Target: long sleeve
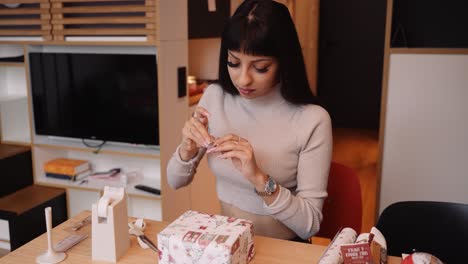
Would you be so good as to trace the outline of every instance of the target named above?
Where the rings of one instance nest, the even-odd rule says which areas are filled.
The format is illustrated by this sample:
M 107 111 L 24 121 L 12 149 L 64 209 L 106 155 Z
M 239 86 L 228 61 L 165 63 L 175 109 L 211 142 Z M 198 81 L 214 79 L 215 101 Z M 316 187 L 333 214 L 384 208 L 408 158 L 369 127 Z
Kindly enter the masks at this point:
M 322 209 L 324 200 L 327 195 L 326 191 L 332 151 L 332 136 L 330 116 L 325 111 L 321 111 L 319 115 L 320 121 L 314 120 L 315 127 L 308 131 L 309 135 L 305 144 L 299 154 L 297 173 L 297 192 L 294 196 L 289 189 L 282 187 L 276 200 L 269 206 L 264 203 L 264 209 L 275 218 L 282 222 L 302 238 L 306 239 L 318 232 L 322 218 Z
M 197 154 L 191 160 L 187 161 L 183 161 L 180 157 L 179 153 L 180 145 L 179 145 L 173 154 L 171 158 L 168 163 L 167 170 L 167 175 L 168 183 L 172 188 L 177 189 L 185 186 L 191 183 L 196 172 L 196 170 L 200 161 L 203 157 L 206 151 L 206 148 L 200 148 Z M 199 105 L 206 108 L 211 96 L 209 92 L 205 92 L 200 100 Z
M 332 150 L 332 137 L 330 116 L 322 107 L 315 105 L 293 105 L 284 100 L 280 92 L 279 85 L 269 94 L 255 99 L 246 99 L 239 96 L 225 93 L 219 85 L 214 84 L 209 86 L 205 91 L 199 104 L 210 112 L 209 122 L 210 134 L 216 137 L 221 137 L 232 133 L 246 139 L 254 149 L 257 164 L 262 171 L 270 175 L 281 186 L 277 199 L 267 207 L 263 199 L 254 192 L 253 185 L 236 169 L 231 160 L 218 159 L 216 153 L 207 154 L 208 165 L 216 177 L 216 187 L 218 197 L 222 203 L 230 205 L 246 213 L 251 214 L 252 218 L 267 216 L 277 219 L 276 223 L 288 228 L 301 237 L 305 239 L 313 235 L 319 230 L 322 219 L 322 206 L 327 193 L 328 176 Z M 193 160 L 186 162 L 181 161 L 177 150 L 168 165 L 168 181 L 171 186 L 177 188 L 190 184 L 198 164 L 204 153 L 200 152 Z M 273 224 L 262 229 L 266 230 L 274 228 L 279 225 Z M 289 234 L 278 238 L 290 239 Z M 261 220 L 253 225 L 264 225 Z M 235 213 L 232 217 L 238 217 Z
M 167 173 L 168 183 L 172 188 L 177 189 L 185 186 L 191 183 L 196 172 L 199 163 L 206 151 L 206 149 L 201 148 L 195 156 L 191 160 L 187 161 L 182 160 L 179 155 L 179 151 L 180 145 L 179 145 L 171 158 L 168 163 L 167 169 Z

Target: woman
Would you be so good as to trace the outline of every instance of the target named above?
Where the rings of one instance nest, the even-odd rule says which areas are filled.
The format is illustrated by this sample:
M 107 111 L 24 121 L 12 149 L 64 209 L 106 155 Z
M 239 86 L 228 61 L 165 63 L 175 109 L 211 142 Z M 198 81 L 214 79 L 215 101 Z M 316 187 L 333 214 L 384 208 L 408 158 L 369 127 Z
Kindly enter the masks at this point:
M 209 165 L 217 179 L 217 193 L 221 203 L 223 215 L 253 220 L 255 234 L 289 240 L 306 240 L 318 231 L 322 217 L 321 209 L 325 198 L 332 148 L 331 122 L 328 113 L 318 105 L 308 85 L 301 49 L 295 28 L 287 8 L 283 5 L 269 0 L 246 0 L 238 8 L 223 31 L 220 54 L 219 73 L 219 83 L 207 88 L 192 118 L 186 122 L 182 131 L 182 141 L 168 164 L 168 182 L 175 189 L 189 184 L 192 180 L 199 161 L 206 153 Z

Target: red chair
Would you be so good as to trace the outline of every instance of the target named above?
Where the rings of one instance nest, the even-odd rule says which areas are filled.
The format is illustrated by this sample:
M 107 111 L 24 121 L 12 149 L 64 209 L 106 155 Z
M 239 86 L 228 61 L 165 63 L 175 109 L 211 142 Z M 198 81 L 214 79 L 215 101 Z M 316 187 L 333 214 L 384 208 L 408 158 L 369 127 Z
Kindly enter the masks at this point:
M 331 164 L 327 188 L 328 196 L 325 200 L 322 212 L 323 212 L 323 220 L 321 224 L 319 232 L 314 236 L 332 239 L 341 228 L 350 227 L 354 229 L 358 234 L 361 232 L 362 214 L 362 204 L 360 182 L 358 177 L 354 170 L 348 167 L 333 161 Z

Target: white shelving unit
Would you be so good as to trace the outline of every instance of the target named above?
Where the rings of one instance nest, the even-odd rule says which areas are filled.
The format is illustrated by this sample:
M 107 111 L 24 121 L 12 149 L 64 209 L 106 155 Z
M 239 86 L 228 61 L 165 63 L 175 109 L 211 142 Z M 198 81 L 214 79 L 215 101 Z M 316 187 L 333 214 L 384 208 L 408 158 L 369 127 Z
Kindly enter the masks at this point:
M 27 89 L 25 68 L 23 62 L 6 62 L 1 60 L 9 57 L 7 56 L 15 57 L 23 55 L 23 46 L 19 45 L 0 45 L 0 128 L 1 142 L 4 143 L 23 144 L 28 145 L 31 143 L 29 114 Z
M 0 249 L 2 249 L 11 250 L 9 241 L 10 241 L 9 225 L 8 221 L 4 220 L 0 220 Z
M 160 196 L 138 190 L 133 187 L 138 184 L 144 184 L 156 188 L 161 189 L 160 147 L 108 142 L 99 149 L 87 147 L 81 139 L 63 138 L 35 134 L 33 125 L 33 131 L 32 150 L 34 158 L 33 167 L 35 183 L 41 185 L 67 188 L 69 200 L 69 212 L 70 217 L 84 210 L 90 210 L 92 204 L 99 198 L 101 190 L 106 186 L 125 187 L 129 198 L 129 215 L 137 217 L 144 217 L 156 220 L 162 220 L 162 209 Z M 56 158 L 66 158 L 86 160 L 90 162 L 93 172 L 107 171 L 114 168 L 118 168 L 122 170 L 121 174 L 112 179 L 96 179 L 89 177 L 84 180 L 70 181 L 46 177 L 43 166 L 46 162 Z M 125 46 L 121 47 L 91 45 L 87 46 L 45 45 L 33 45 L 27 47 L 27 52 L 43 52 L 88 53 L 152 54 L 156 55 L 156 47 Z M 101 141 L 86 140 L 87 145 L 100 145 Z M 128 179 L 122 182 L 123 177 Z
M 145 182 L 156 188 L 160 188 L 161 172 L 159 159 L 144 157 L 137 157 L 118 154 L 110 154 L 102 153 L 96 154 L 92 152 L 73 150 L 65 147 L 61 148 L 51 148 L 38 145 L 33 145 L 33 151 L 35 156 L 34 167 L 35 178 L 37 183 L 56 185 L 57 183 L 68 186 L 88 189 L 93 190 L 100 190 L 106 184 L 118 186 L 122 186 L 119 180 L 111 180 L 107 181 L 101 180 L 90 180 L 86 183 L 67 181 L 45 177 L 43 165 L 48 161 L 59 157 L 86 160 L 90 161 L 93 171 L 106 171 L 113 168 L 120 168 L 122 171 L 121 175 L 126 175 L 128 180 L 128 187 Z M 147 194 L 148 197 L 153 197 L 153 194 Z M 130 187 L 128 191 L 131 195 L 132 191 Z
M 69 210 L 69 216 L 73 216 L 84 210 L 90 210 L 92 203 L 97 201 L 104 186 L 125 187 L 128 195 L 129 215 L 153 219 L 157 220 L 161 220 L 161 196 L 141 191 L 133 187 L 138 184 L 143 184 L 161 189 L 161 176 L 160 161 L 156 154 L 152 156 L 145 154 L 138 156 L 134 153 L 115 152 L 107 150 L 101 151 L 96 155 L 92 149 L 88 149 L 84 147 L 71 147 L 62 140 L 58 140 L 55 144 L 46 145 L 33 143 L 32 149 L 34 156 L 33 169 L 34 173 L 35 183 L 41 185 L 66 188 L 68 191 L 69 202 L 68 206 Z M 106 171 L 112 168 L 120 168 L 123 172 L 114 179 L 94 179 L 89 177 L 76 181 L 70 181 L 46 177 L 43 166 L 48 161 L 58 157 L 87 160 L 91 163 L 93 171 Z M 127 182 L 122 181 L 122 177 L 127 177 Z M 75 141 L 73 145 L 78 145 Z
M 114 144 L 110 143 L 105 145 L 100 149 L 99 153 L 103 153 L 119 155 L 154 158 L 160 158 L 160 152 L 159 148 L 146 146 L 126 144 Z M 77 151 L 90 152 L 94 152 L 95 149 L 86 147 L 81 140 L 77 139 L 67 139 L 44 136 L 34 135 L 34 143 L 36 146 L 40 146 L 52 148 L 64 148 L 71 149 Z M 97 141 L 87 140 L 86 142 L 90 144 L 98 144 L 101 142 Z
M 90 210 L 92 204 L 97 201 L 104 186 L 125 187 L 128 195 L 129 215 L 157 220 L 162 220 L 161 196 L 141 191 L 134 188 L 138 183 L 161 189 L 161 172 L 159 154 L 159 150 L 144 147 L 119 144 L 112 144 L 106 145 L 96 154 L 95 149 L 86 147 L 78 140 L 61 139 L 35 135 L 33 140 L 32 149 L 34 157 L 33 166 L 35 183 L 41 185 L 66 188 L 68 192 L 68 201 L 69 217 L 73 216 L 84 210 Z M 113 168 L 120 168 L 123 172 L 114 179 L 105 180 L 88 177 L 77 181 L 70 181 L 46 177 L 43 166 L 48 161 L 59 157 L 86 160 L 90 161 L 93 171 L 107 171 Z M 127 177 L 127 182 L 123 181 L 121 177 Z
M 105 182 L 91 181 L 81 183 L 49 178 L 45 177 L 43 166 L 46 161 L 59 157 L 75 158 L 89 160 L 95 171 L 106 171 L 113 168 L 121 168 L 124 173 L 133 172 L 140 177 L 134 178 L 128 177 L 129 181 L 127 185 L 129 215 L 157 220 L 173 220 L 190 207 L 189 188 L 176 191 L 168 187 L 166 179 L 166 165 L 180 140 L 181 129 L 188 116 L 188 97 L 178 97 L 179 68 L 188 66 L 187 15 L 175 16 L 175 14 L 187 14 L 187 0 L 157 0 L 149 2 L 148 13 L 157 27 L 152 31 L 145 29 L 152 38 L 145 41 L 134 39 L 94 36 L 94 30 L 83 31 L 89 39 L 71 38 L 65 34 L 65 38 L 56 38 L 54 30 L 52 38 L 35 41 L 31 39 L 0 38 L 0 56 L 24 54 L 25 62 L 20 63 L 0 61 L 0 116 L 1 142 L 20 145 L 30 145 L 32 151 L 34 180 L 35 184 L 65 188 L 67 192 L 67 199 L 70 218 L 82 210 L 89 210 L 93 202 L 97 201 Z M 81 141 L 50 137 L 35 134 L 33 108 L 29 80 L 28 52 L 77 52 L 92 53 L 93 49 L 97 53 L 111 53 L 138 54 L 145 53 L 149 50 L 157 56 L 159 126 L 161 149 L 127 144 L 106 144 L 95 154 L 95 149 L 87 148 Z M 142 184 L 161 189 L 161 196 L 137 190 L 133 186 L 137 184 Z M 122 184 L 118 181 L 108 185 L 117 185 Z M 150 11 L 154 9 L 158 12 Z

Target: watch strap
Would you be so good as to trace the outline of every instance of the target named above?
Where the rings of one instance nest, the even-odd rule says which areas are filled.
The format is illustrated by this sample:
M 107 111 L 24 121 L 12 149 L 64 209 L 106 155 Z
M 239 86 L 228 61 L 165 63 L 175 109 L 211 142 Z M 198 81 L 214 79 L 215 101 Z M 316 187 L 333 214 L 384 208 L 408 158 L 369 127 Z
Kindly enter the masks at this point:
M 276 183 L 273 178 L 269 175 L 267 175 L 268 177 L 268 179 L 265 185 L 264 191 L 258 191 L 256 190 L 258 189 L 254 188 L 255 193 L 260 196 L 264 197 L 267 196 L 271 196 L 278 188 L 277 184 Z M 272 181 L 274 182 L 276 187 L 275 190 L 269 192 L 267 187 L 270 181 Z
M 271 192 L 265 191 L 258 192 L 260 191 L 258 191 L 254 188 L 256 194 L 260 196 L 271 196 L 272 194 Z

